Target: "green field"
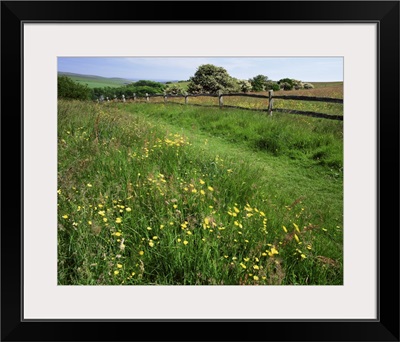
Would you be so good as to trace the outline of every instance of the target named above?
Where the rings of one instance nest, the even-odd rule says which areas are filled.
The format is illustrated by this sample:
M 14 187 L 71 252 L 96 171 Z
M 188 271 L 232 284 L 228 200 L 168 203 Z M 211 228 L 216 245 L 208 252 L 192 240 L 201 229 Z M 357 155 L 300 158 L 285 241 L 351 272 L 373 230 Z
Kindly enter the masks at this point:
M 343 122 L 284 114 L 275 114 L 271 117 L 259 112 L 168 104 L 128 103 L 106 103 L 101 105 L 85 102 L 58 100 L 58 284 L 73 285 L 343 285 Z
M 83 75 L 67 73 L 62 73 L 62 72 L 58 74 L 67 76 L 79 84 L 87 85 L 90 88 L 116 87 L 120 87 L 133 82 L 134 81 L 126 79 L 120 78 L 109 78 L 97 76 Z

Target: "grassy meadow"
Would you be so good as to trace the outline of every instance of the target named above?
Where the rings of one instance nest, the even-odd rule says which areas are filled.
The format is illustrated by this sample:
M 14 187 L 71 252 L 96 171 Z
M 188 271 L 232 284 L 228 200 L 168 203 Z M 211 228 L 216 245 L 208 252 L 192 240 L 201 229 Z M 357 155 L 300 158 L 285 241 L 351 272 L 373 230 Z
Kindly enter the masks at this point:
M 170 103 L 98 103 L 58 100 L 58 285 L 343 285 L 343 122 L 279 113 L 269 116 L 264 113 L 237 109 L 186 106 Z

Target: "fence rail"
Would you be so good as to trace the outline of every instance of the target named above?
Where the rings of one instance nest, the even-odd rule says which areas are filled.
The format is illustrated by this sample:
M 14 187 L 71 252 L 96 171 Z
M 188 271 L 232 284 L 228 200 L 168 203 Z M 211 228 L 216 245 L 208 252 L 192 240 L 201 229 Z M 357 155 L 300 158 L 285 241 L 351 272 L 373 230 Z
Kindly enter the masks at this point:
M 168 103 L 168 98 L 185 98 L 185 105 L 188 105 L 190 97 L 211 97 L 218 98 L 219 102 L 219 107 L 234 108 L 267 112 L 272 115 L 273 111 L 310 116 L 335 120 L 343 120 L 343 115 L 334 115 L 322 113 L 306 111 L 302 111 L 280 108 L 274 108 L 273 105 L 274 99 L 305 101 L 311 101 L 343 104 L 343 99 L 322 97 L 295 96 L 291 95 L 274 95 L 272 90 L 270 90 L 268 95 L 240 93 L 229 93 L 225 94 L 221 93 L 215 94 L 206 93 L 192 94 L 150 94 L 146 93 L 145 96 L 137 96 L 134 92 L 133 96 L 126 96 L 122 95 L 122 102 L 132 99 L 135 101 L 138 99 L 146 99 L 146 102 L 150 102 L 150 98 L 160 97 L 164 97 L 164 103 Z M 238 106 L 224 105 L 223 100 L 224 97 L 242 97 L 261 98 L 268 99 L 268 107 L 264 109 L 257 109 Z M 198 106 L 215 107 L 214 105 L 195 104 Z M 114 101 L 118 99 L 114 96 Z M 107 101 L 110 101 L 107 96 Z

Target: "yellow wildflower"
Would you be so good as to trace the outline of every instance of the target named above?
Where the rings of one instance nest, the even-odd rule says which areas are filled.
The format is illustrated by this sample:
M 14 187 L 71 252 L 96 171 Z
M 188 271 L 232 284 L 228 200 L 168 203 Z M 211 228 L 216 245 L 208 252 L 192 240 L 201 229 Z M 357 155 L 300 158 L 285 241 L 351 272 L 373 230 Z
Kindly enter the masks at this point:
M 68 215 L 63 215 L 62 217 L 65 219 L 69 218 L 68 217 Z

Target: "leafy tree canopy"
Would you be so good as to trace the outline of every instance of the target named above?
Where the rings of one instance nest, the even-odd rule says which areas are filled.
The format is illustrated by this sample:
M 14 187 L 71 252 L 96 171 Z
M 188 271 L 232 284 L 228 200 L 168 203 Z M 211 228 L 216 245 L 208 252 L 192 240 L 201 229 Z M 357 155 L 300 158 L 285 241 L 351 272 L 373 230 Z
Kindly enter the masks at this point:
M 216 93 L 220 90 L 224 92 L 229 92 L 236 91 L 238 87 L 236 80 L 228 74 L 227 70 L 222 67 L 218 67 L 214 65 L 210 64 L 205 64 L 198 67 L 197 71 L 195 72 L 194 76 L 190 77 L 188 87 L 188 93 Z
M 257 92 L 266 90 L 267 83 L 268 81 L 268 77 L 260 74 L 261 75 L 258 75 L 249 80 L 251 84 L 252 88 L 252 90 Z

